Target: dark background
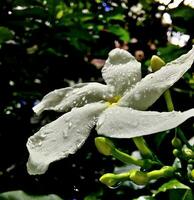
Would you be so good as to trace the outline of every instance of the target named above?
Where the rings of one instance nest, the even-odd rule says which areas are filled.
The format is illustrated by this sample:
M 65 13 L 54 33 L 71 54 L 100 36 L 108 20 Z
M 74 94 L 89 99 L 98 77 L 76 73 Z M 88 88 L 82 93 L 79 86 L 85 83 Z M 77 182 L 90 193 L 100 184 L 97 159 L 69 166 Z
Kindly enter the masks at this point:
M 151 0 L 143 1 L 91 1 L 35 0 L 1 0 L 0 5 L 0 192 L 5 192 L 13 190 L 22 190 L 30 194 L 56 194 L 65 199 L 105 199 L 131 199 L 143 195 L 150 194 L 149 189 L 135 190 L 127 183 L 116 189 L 112 190 L 99 183 L 98 178 L 106 172 L 112 172 L 115 166 L 123 166 L 120 162 L 109 157 L 105 157 L 98 153 L 94 145 L 94 139 L 97 135 L 94 129 L 84 146 L 74 155 L 50 165 L 49 170 L 42 176 L 31 176 L 27 174 L 26 165 L 28 154 L 26 147 L 26 140 L 43 125 L 57 117 L 56 113 L 44 113 L 39 118 L 32 113 L 32 107 L 47 93 L 55 89 L 69 86 L 69 81 L 79 82 L 96 81 L 103 83 L 100 72 L 102 65 L 97 58 L 103 63 L 111 49 L 118 47 L 128 50 L 142 63 L 143 76 L 148 73 L 149 60 L 153 54 L 158 54 L 167 62 L 190 50 L 193 42 L 193 34 L 192 30 L 194 17 L 194 12 L 191 7 L 182 3 L 177 7 L 172 9 L 168 7 L 173 1 L 166 5 Z M 185 110 L 193 107 L 194 79 L 191 69 L 172 89 L 172 95 L 176 110 Z M 149 144 L 161 159 L 168 164 L 173 163 L 172 149 L 170 145 L 173 134 L 162 133 L 146 137 Z M 127 152 L 131 152 L 136 148 L 131 140 L 115 140 L 116 144 Z M 191 137 L 193 132 L 192 121 L 188 120 L 182 126 L 187 138 Z M 162 111 L 167 111 L 165 101 L 161 97 L 151 109 Z M 171 16 L 172 23 L 163 22 L 165 12 Z M 184 34 L 189 36 L 185 43 L 181 43 Z M 171 38 L 176 36 L 178 43 L 173 43 Z M 139 11 L 134 11 L 134 6 L 140 7 Z M 162 183 L 157 183 L 152 187 L 156 188 Z

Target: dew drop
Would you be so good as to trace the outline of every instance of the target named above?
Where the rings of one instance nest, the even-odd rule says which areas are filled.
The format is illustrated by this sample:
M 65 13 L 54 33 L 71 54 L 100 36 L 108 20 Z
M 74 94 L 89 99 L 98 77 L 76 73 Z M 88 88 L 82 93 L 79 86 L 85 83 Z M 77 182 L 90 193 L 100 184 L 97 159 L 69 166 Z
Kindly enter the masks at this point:
M 68 125 L 69 130 L 72 126 L 72 122 L 69 122 Z
M 120 186 L 122 182 L 119 182 L 113 186 L 107 186 L 111 189 L 116 189 Z
M 106 95 L 104 93 L 102 97 L 103 97 L 104 100 L 106 97 Z
M 56 139 L 54 138 L 50 140 L 52 141 L 50 142 L 56 142 Z
M 67 135 L 67 131 L 64 130 L 63 133 L 63 137 L 66 138 L 67 138 L 68 134 Z
M 76 131 L 79 135 L 81 132 L 78 128 Z
M 82 101 L 85 101 L 86 97 L 84 95 L 82 98 Z
M 139 93 L 136 92 L 134 96 L 136 100 L 140 100 L 141 97 Z
M 43 131 L 40 133 L 40 138 L 43 139 L 47 136 L 47 132 Z
M 38 141 L 37 145 L 38 147 L 42 146 L 42 141 Z

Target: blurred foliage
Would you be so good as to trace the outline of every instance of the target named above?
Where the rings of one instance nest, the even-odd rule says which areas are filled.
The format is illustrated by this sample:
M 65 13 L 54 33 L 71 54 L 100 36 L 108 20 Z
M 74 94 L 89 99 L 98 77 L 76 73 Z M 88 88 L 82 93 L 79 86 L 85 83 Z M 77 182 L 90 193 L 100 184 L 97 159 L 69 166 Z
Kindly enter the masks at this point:
M 62 200 L 62 199 L 55 195 L 50 194 L 52 195 L 36 196 L 33 195 L 33 196 L 27 194 L 22 191 L 9 191 L 11 192 L 7 192 L 0 194 L 0 199 L 3 200 L 19 200 L 23 199 L 28 200 Z
M 194 15 L 193 8 L 180 3 L 178 7 L 170 9 L 167 5 L 152 0 L 140 1 L 115 0 L 107 1 L 96 0 L 92 1 L 48 0 L 5 0 L 0 2 L 0 89 L 1 93 L 0 98 L 0 192 L 5 192 L 13 190 L 23 190 L 35 195 L 54 193 L 65 199 L 107 199 L 114 200 L 136 198 L 141 195 L 150 195 L 148 189 L 136 190 L 129 184 L 123 185 L 115 191 L 103 186 L 98 182 L 98 178 L 106 171 L 110 171 L 121 163 L 110 158 L 103 157 L 97 153 L 94 144 L 95 131 L 80 151 L 75 155 L 51 165 L 48 173 L 39 177 L 28 176 L 25 165 L 28 155 L 25 145 L 28 137 L 34 133 L 39 127 L 56 117 L 53 113 L 39 117 L 34 116 L 31 109 L 43 95 L 56 88 L 67 87 L 71 82 L 90 81 L 96 80 L 102 83 L 100 69 L 91 64 L 93 59 L 106 59 L 109 51 L 116 46 L 130 51 L 142 64 L 143 75 L 148 72 L 149 60 L 153 54 L 158 54 L 166 61 L 172 60 L 190 49 L 194 39 L 193 26 L 193 19 Z M 190 70 L 174 87 L 172 93 L 176 109 L 183 110 L 193 107 L 193 75 Z M 166 133 L 160 143 L 160 134 L 155 136 L 148 136 L 148 142 L 156 139 L 156 143 L 150 142 L 150 145 L 163 161 L 173 160 L 169 153 L 172 149 L 165 148 L 172 136 Z M 117 140 L 123 148 L 130 152 L 135 147 L 129 141 Z M 188 133 L 187 138 L 192 136 L 191 122 L 183 124 L 183 130 Z M 154 106 L 159 110 L 166 110 L 164 101 L 160 99 Z M 165 13 L 170 13 L 172 23 L 163 22 Z M 155 184 L 156 189 L 165 182 L 161 181 L 160 185 Z M 173 194 L 167 193 L 167 198 Z

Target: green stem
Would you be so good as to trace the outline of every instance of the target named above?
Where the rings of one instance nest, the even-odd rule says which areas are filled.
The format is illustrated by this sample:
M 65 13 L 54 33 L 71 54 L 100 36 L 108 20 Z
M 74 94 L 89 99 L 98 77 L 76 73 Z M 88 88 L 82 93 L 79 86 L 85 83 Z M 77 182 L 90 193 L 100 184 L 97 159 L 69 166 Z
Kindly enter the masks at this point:
M 173 176 L 175 171 L 176 171 L 176 168 L 175 168 L 171 166 L 166 166 L 158 170 L 154 170 L 150 172 L 147 173 L 147 174 L 149 178 L 149 180 L 158 179 L 164 177 L 164 178 Z
M 129 164 L 133 164 L 141 167 L 145 169 L 149 169 L 154 165 L 161 165 L 161 163 L 157 161 L 154 161 L 150 159 L 145 159 L 141 160 L 136 158 L 121 151 L 115 148 L 114 148 L 111 153 L 112 153 L 112 157 L 113 156 L 117 159 L 123 162 L 124 163 Z
M 172 100 L 171 94 L 169 89 L 164 92 L 164 97 L 167 105 L 168 111 L 173 111 L 174 110 L 174 106 Z
M 175 132 L 179 137 L 186 145 L 186 146 L 194 151 L 194 147 L 191 145 L 189 143 L 183 132 L 180 128 L 176 128 L 175 131 Z
M 119 150 L 115 148 L 116 149 L 112 150 L 112 156 L 113 156 L 119 160 L 127 164 L 132 164 L 137 165 L 141 167 L 145 166 L 144 165 L 144 161 L 142 160 L 140 160 L 132 156 L 120 151 L 121 150 Z
M 142 136 L 133 138 L 132 137 L 133 141 L 138 149 L 142 155 L 143 156 L 147 158 L 149 158 L 153 159 L 153 157 L 154 157 L 152 152 L 148 147 L 147 143 L 146 142 Z

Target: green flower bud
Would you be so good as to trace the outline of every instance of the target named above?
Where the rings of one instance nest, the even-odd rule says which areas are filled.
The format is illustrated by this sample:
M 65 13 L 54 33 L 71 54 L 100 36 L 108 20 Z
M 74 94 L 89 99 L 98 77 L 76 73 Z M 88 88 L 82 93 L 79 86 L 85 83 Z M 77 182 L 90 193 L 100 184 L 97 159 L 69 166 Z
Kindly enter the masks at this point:
M 180 157 L 181 153 L 178 149 L 174 149 L 173 151 L 173 155 L 176 157 Z
M 99 182 L 101 182 L 109 187 L 112 187 L 116 185 L 118 181 L 116 178 L 116 175 L 111 173 L 106 173 L 108 174 L 103 174 L 105 175 L 101 176 L 99 180 L 101 181 Z
M 132 170 L 130 173 L 129 179 L 130 178 L 135 184 L 140 185 L 144 185 L 148 184 L 149 180 L 149 179 L 146 173 L 136 170 Z
M 174 137 L 171 142 L 173 147 L 178 149 L 182 148 L 182 143 L 180 139 L 176 137 Z
M 157 71 L 158 70 L 163 66 L 165 65 L 165 62 L 159 57 L 155 55 L 153 55 L 151 59 L 151 68 L 153 72 Z
M 112 150 L 115 148 L 113 143 L 108 139 L 104 137 L 96 137 L 95 139 L 95 143 L 96 147 L 101 154 L 108 156 L 108 155 L 112 155 Z
M 187 159 L 194 159 L 194 153 L 191 149 L 187 148 L 183 148 L 182 150 L 183 156 Z

